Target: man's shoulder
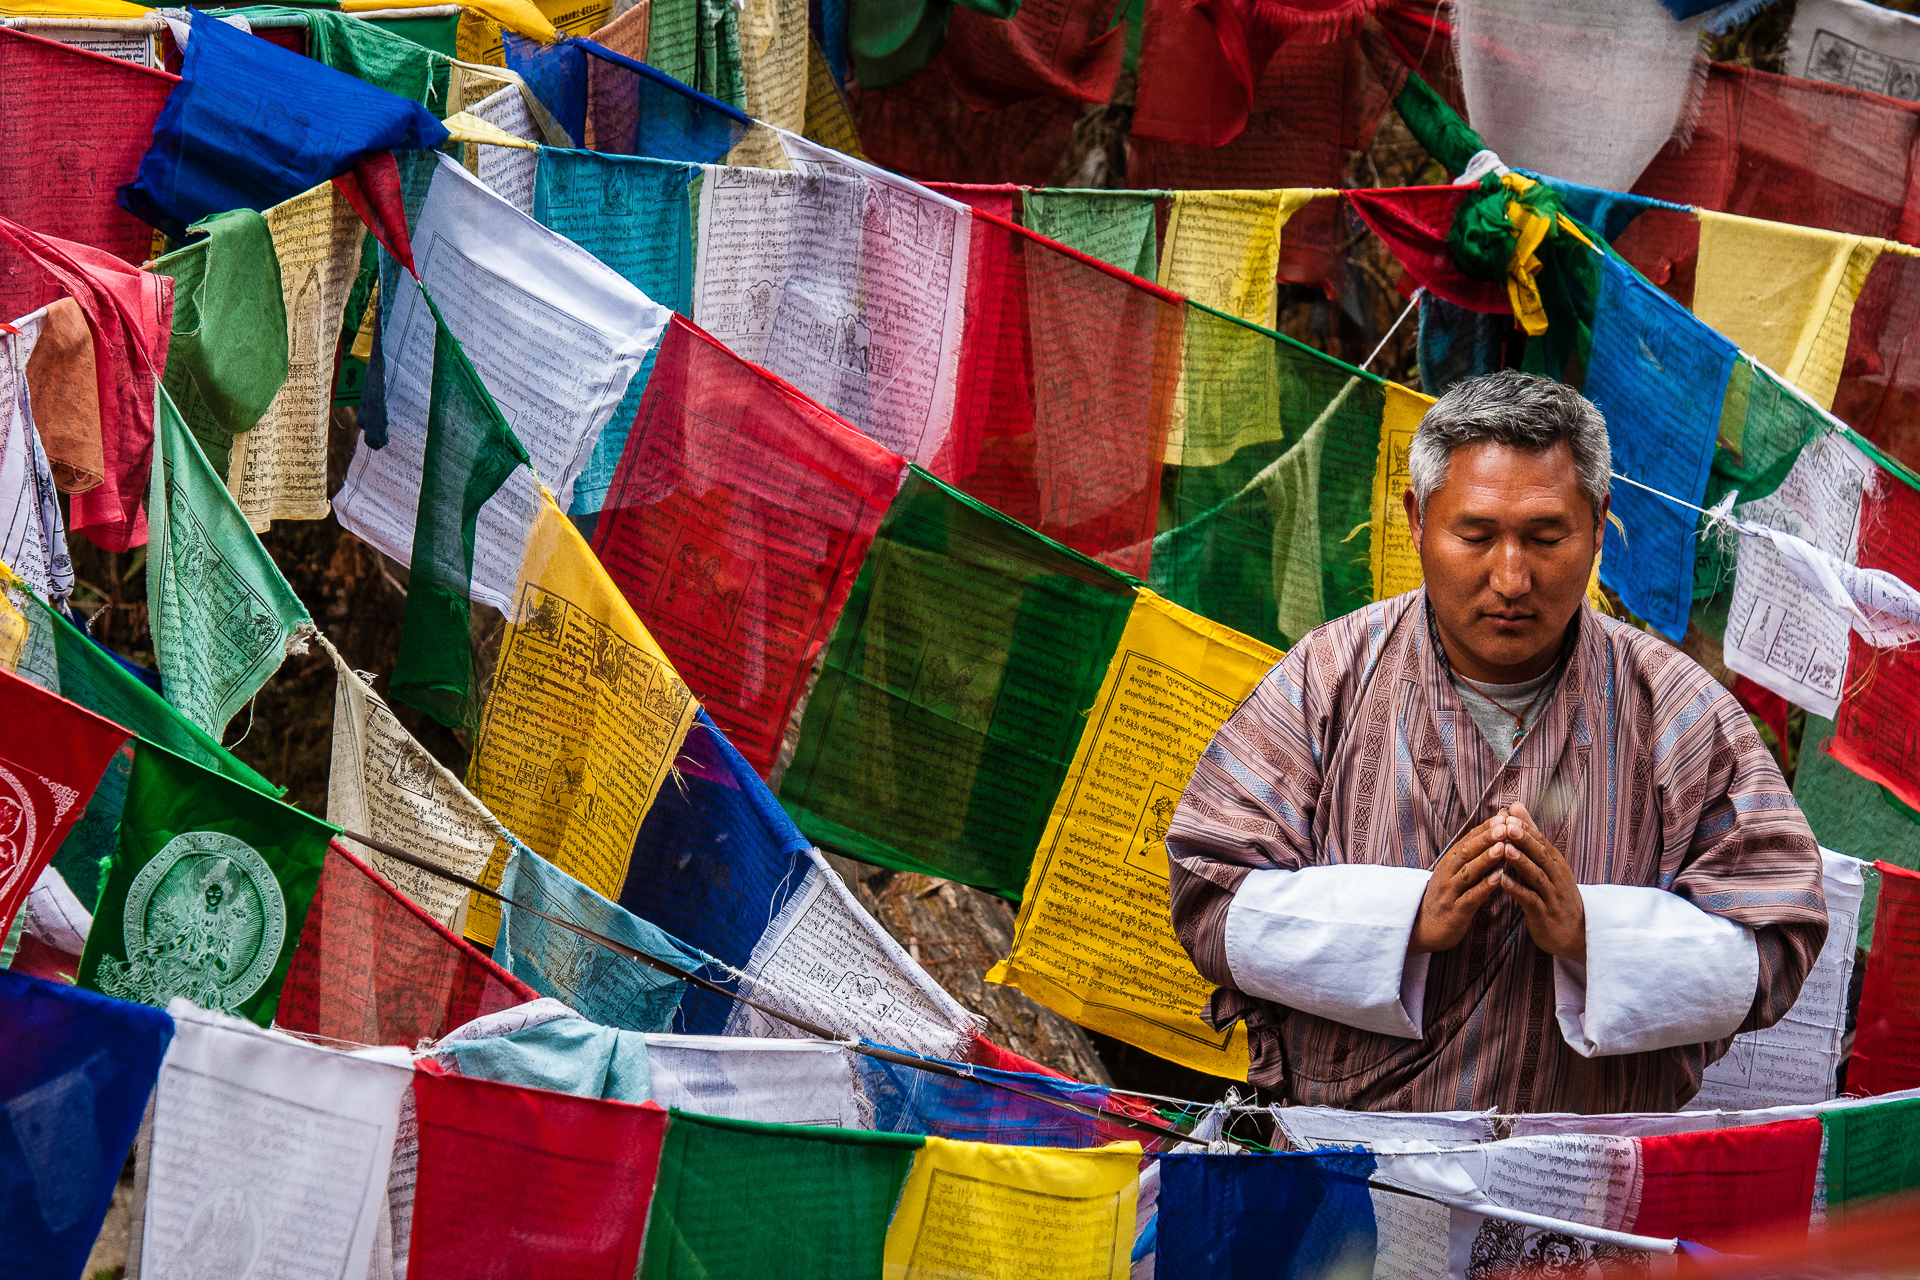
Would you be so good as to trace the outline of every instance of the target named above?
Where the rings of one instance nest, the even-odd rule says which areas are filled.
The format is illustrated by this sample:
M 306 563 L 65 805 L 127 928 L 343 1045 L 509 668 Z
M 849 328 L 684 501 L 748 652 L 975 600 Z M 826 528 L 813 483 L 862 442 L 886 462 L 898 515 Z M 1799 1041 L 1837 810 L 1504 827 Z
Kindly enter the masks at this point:
M 1348 681 L 1364 681 L 1397 629 L 1409 620 L 1410 612 L 1425 601 L 1422 588 L 1375 602 L 1315 627 L 1287 652 L 1282 668 L 1291 668 L 1297 678 L 1305 678 L 1324 686 L 1333 686 Z
M 1731 694 L 1704 666 L 1671 642 L 1616 618 L 1609 617 L 1584 605 L 1586 619 L 1596 625 L 1608 658 L 1608 673 L 1618 681 L 1617 695 L 1643 703 L 1647 710 L 1662 720 L 1691 709 L 1695 716 L 1721 700 L 1738 708 Z

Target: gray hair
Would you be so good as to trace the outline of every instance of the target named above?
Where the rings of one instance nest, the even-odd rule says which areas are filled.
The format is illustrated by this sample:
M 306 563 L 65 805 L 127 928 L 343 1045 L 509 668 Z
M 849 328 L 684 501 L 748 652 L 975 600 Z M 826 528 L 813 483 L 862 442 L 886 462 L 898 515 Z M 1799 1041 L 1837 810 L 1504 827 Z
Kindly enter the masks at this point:
M 1577 391 L 1552 379 L 1515 370 L 1503 370 L 1457 383 L 1430 408 L 1418 426 L 1409 454 L 1410 479 L 1423 518 L 1429 497 L 1446 482 L 1451 452 L 1462 446 L 1486 440 L 1529 452 L 1543 451 L 1563 442 L 1570 447 L 1582 490 L 1591 502 L 1597 523 L 1602 502 L 1610 492 L 1610 445 L 1604 418 L 1595 405 Z

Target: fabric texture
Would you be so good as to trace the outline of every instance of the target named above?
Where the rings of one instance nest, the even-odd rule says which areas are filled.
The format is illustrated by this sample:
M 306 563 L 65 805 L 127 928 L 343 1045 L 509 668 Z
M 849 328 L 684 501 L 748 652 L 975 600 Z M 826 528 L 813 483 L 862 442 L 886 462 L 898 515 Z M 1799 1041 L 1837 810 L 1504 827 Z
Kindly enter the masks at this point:
M 768 373 L 742 360 L 678 314 L 658 350 L 653 372 L 596 526 L 593 550 L 711 717 L 759 773 L 771 770 L 816 657 L 823 649 L 905 468 L 905 461 Z
M 196 12 L 179 82 L 154 124 L 154 144 L 141 160 L 136 178 L 120 189 L 121 208 L 184 241 L 188 224 L 230 209 L 265 210 L 347 170 L 363 155 L 400 148 L 435 148 L 447 140 L 446 130 L 425 108 Z M 319 130 L 322 120 L 331 126 L 331 137 Z
M 1080 713 L 1096 691 L 1133 601 L 1130 581 L 988 509 L 915 468 L 883 521 L 829 647 L 803 720 L 795 758 L 782 779 L 781 798 L 803 832 L 823 847 L 868 861 L 1017 894 L 1081 729 Z
M 585 1097 L 640 1103 L 650 1100 L 647 1042 L 641 1033 L 601 1026 L 577 1016 L 561 1016 L 505 1032 L 447 1041 L 436 1047 L 435 1058 L 451 1072 L 526 1088 L 550 1090 Z
M 1635 1233 L 1656 1238 L 1681 1238 L 1717 1249 L 1736 1249 L 1745 1237 L 1803 1229 L 1809 1221 L 1822 1151 L 1822 1120 L 1807 1119 L 1639 1139 L 1642 1186 L 1639 1209 L 1632 1228 Z
M 63 296 L 47 306 L 26 367 L 25 379 L 29 387 L 35 428 L 40 433 L 58 489 L 67 494 L 82 493 L 99 485 L 105 477 L 100 392 L 96 374 L 93 341 L 85 314 L 72 297 Z
M 1821 1114 L 1826 1138 L 1825 1175 L 1829 1216 L 1845 1220 L 1845 1206 L 1855 1201 L 1920 1188 L 1920 1148 L 1910 1141 L 1911 1126 L 1920 1120 L 1920 1098 L 1869 1106 L 1837 1108 Z
M 1155 1274 L 1171 1277 L 1214 1276 L 1248 1280 L 1255 1276 L 1302 1280 L 1373 1266 L 1379 1235 L 1367 1179 L 1375 1172 L 1375 1158 L 1361 1150 L 1352 1154 L 1294 1153 L 1253 1156 L 1178 1154 L 1161 1157 Z
M 663 1146 L 647 1232 L 644 1274 L 657 1280 L 760 1280 L 772 1259 L 784 1259 L 780 1274 L 793 1280 L 823 1280 L 879 1274 L 889 1219 L 920 1140 L 895 1135 L 722 1120 L 675 1111 Z M 741 1207 L 779 1204 L 779 1213 L 740 1212 Z
M 318 878 L 332 827 L 144 741 L 138 745 L 121 821 L 119 850 L 105 885 L 81 965 L 80 985 L 123 999 L 162 1007 L 176 995 L 189 998 L 202 1008 L 237 1014 L 265 1027 L 271 1022 Z
M 528 455 L 430 298 L 426 300 L 435 325 L 431 395 L 420 493 L 416 509 L 402 639 L 389 686 L 393 697 L 428 712 L 445 725 L 470 729 L 478 723 L 479 709 L 471 630 L 471 594 L 476 535 L 480 511 L 518 467 L 528 464 Z
M 1849 1093 L 1872 1095 L 1920 1086 L 1920 1036 L 1917 1032 L 1911 996 L 1920 977 L 1920 875 L 1880 861 L 1881 885 L 1875 912 L 1874 937 L 1861 993 L 1858 1024 L 1847 1082 Z
M 1350 863 L 1428 869 L 1455 837 L 1505 804 L 1524 801 L 1582 883 L 1664 887 L 1759 934 L 1760 986 L 1742 1031 L 1772 1025 L 1790 1008 L 1827 932 L 1818 848 L 1746 715 L 1699 667 L 1645 633 L 1583 608 L 1565 672 L 1542 718 L 1504 767 L 1471 728 L 1432 640 L 1422 591 L 1373 604 L 1316 632 L 1295 648 L 1225 725 L 1197 766 L 1168 833 L 1174 928 L 1204 976 L 1229 986 L 1224 929 L 1233 895 L 1255 870 Z M 1673 1109 L 1695 1094 L 1703 1067 L 1726 1051 L 1724 1041 L 1614 1057 L 1581 1058 L 1553 1030 L 1553 960 L 1530 941 L 1517 905 L 1497 898 L 1482 908 L 1463 943 L 1430 958 L 1421 1039 L 1415 1043 L 1358 1031 L 1228 989 L 1214 996 L 1209 1019 L 1217 1027 L 1248 1018 L 1255 1084 L 1284 1091 L 1294 1104 L 1406 1110 L 1620 1111 Z
M 0 749 L 0 823 L 4 823 L 6 860 L 0 864 L 0 937 L 4 935 L 70 831 L 80 819 L 109 764 L 129 738 L 127 730 L 11 672 L 0 670 L 0 722 L 25 730 L 9 734 Z
M 112 186 L 134 170 L 151 142 L 154 122 L 177 79 L 160 71 L 100 55 L 16 29 L 0 28 L 0 82 L 9 86 L 8 110 L 0 121 L 0 146 L 12 160 L 0 174 L 0 215 L 45 235 L 87 245 L 136 266 L 150 256 L 151 229 L 115 204 Z M 11 321 L 66 293 L 57 280 L 35 264 L 14 259 L 0 275 L 0 317 Z M 99 109 L 76 109 L 75 104 L 92 104 Z
M 415 1280 L 500 1272 L 572 1280 L 634 1275 L 667 1121 L 665 1110 L 423 1071 L 416 1074 L 414 1090 L 419 1130 L 419 1156 L 407 1274 Z
M 537 993 L 431 917 L 337 842 L 328 848 L 280 997 L 274 1022 L 285 1029 L 356 1043 L 412 1047 L 478 1017 L 538 998 Z
M 174 303 L 164 385 L 217 475 L 225 481 L 234 437 L 253 429 L 273 401 L 287 377 L 288 334 L 280 268 L 265 218 L 251 210 L 233 210 L 189 227 L 195 241 L 154 261 L 149 270 L 174 279 Z
M 0 1229 L 8 1242 L 0 1271 L 8 1280 L 80 1275 L 114 1197 L 114 1190 L 175 1028 L 165 1012 L 8 971 L 0 974 L 0 1019 L 7 1028 L 7 1051 L 0 1060 L 0 1102 L 10 1122 L 0 1130 L 0 1183 L 5 1189 Z
M 983 213 L 974 214 L 968 260 L 967 325 L 961 348 L 957 400 L 947 441 L 929 471 L 1041 534 L 1140 578 L 1148 571 L 1163 456 L 1177 387 L 1185 304 L 1179 297 Z M 1091 382 L 1083 374 L 1087 368 L 1103 368 L 1111 375 Z

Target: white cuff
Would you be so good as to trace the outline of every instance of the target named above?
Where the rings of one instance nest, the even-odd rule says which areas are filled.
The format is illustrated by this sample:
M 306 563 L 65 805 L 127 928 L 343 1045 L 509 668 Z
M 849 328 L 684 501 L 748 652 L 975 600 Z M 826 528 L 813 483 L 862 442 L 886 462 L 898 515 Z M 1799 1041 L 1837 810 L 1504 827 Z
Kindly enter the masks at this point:
M 1245 993 L 1364 1030 L 1401 1038 L 1420 1039 L 1428 955 L 1407 956 L 1411 930 L 1431 874 L 1426 870 L 1386 866 L 1344 865 L 1307 867 L 1296 871 L 1256 870 L 1241 884 L 1230 904 L 1225 927 L 1225 948 L 1234 986 Z
M 1759 980 L 1758 947 L 1751 930 L 1660 888 L 1606 885 L 1580 885 L 1586 913 L 1586 965 L 1555 958 L 1554 972 L 1557 1019 L 1565 1041 L 1582 1057 L 1618 1055 L 1713 1041 L 1731 1035 L 1751 1010 Z

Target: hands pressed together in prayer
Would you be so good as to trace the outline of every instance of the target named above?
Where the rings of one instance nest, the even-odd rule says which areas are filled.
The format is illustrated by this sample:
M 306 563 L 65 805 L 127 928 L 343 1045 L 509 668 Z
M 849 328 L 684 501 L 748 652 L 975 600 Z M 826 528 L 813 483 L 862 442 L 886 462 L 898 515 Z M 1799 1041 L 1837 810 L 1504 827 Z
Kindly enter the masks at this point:
M 1465 937 L 1477 913 L 1496 891 L 1505 891 L 1521 908 L 1534 943 L 1551 955 L 1584 965 L 1586 957 L 1584 903 L 1566 858 L 1542 835 L 1525 806 L 1517 803 L 1504 808 L 1460 839 L 1435 865 L 1411 932 L 1409 955 L 1449 950 Z

